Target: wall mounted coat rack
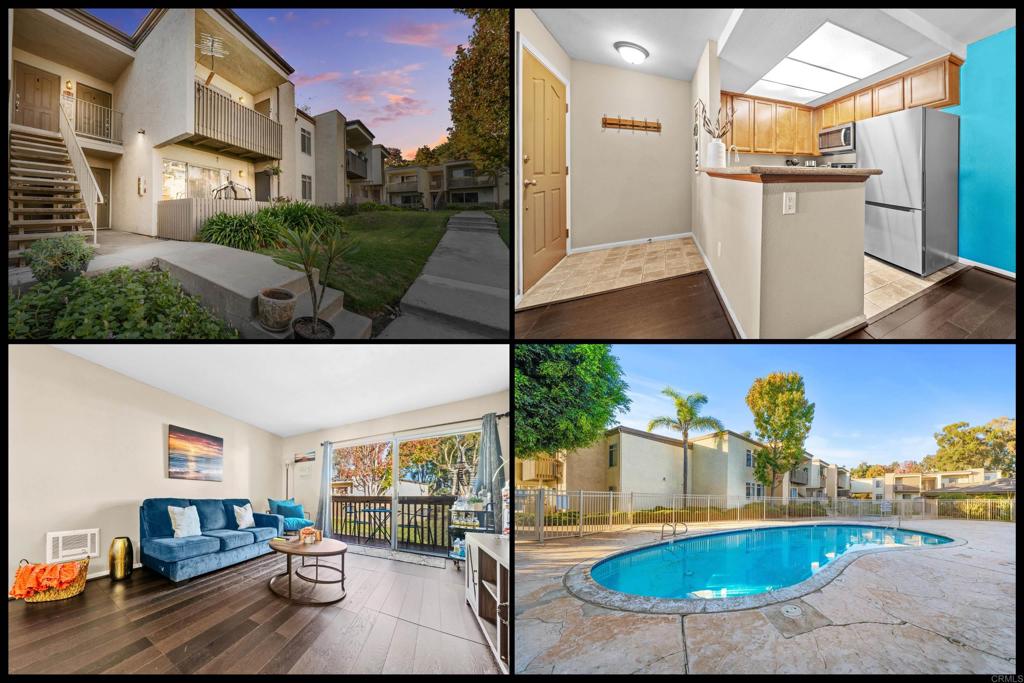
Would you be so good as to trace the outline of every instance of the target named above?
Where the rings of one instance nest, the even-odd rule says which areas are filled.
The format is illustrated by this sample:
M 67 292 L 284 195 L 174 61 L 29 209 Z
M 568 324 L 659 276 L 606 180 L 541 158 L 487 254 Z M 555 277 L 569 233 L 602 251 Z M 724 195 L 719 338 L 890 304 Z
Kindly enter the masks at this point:
M 630 130 L 646 132 L 652 132 L 661 133 L 662 127 L 659 120 L 653 121 L 649 121 L 645 119 L 621 118 L 614 118 L 602 116 L 602 128 L 609 128 Z

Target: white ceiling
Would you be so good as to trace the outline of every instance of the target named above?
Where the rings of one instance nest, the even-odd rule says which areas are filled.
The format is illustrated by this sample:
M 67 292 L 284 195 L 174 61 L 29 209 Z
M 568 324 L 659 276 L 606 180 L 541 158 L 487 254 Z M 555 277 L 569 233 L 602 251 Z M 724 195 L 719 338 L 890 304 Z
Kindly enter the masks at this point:
M 284 437 L 486 395 L 508 389 L 510 370 L 509 346 L 505 344 L 328 345 L 75 345 L 54 345 L 61 350 L 275 434 Z
M 571 58 L 616 67 L 627 67 L 643 73 L 690 81 L 708 39 L 718 39 L 732 12 L 728 9 L 533 9 L 535 14 Z M 628 66 L 612 46 L 615 41 L 635 42 L 648 50 L 650 56 L 642 65 Z
M 684 80 L 691 80 L 707 40 L 719 40 L 733 10 L 729 9 L 534 9 L 536 15 L 571 58 Z M 827 20 L 907 56 L 907 60 L 809 103 L 815 106 L 950 52 L 950 48 L 912 28 L 902 21 L 879 9 L 744 9 L 724 46 L 719 46 L 721 89 L 743 93 Z M 970 43 L 1015 25 L 1015 9 L 914 9 L 916 15 L 960 43 Z M 612 43 L 621 40 L 639 43 L 651 53 L 649 59 L 639 66 L 628 66 L 613 48 Z

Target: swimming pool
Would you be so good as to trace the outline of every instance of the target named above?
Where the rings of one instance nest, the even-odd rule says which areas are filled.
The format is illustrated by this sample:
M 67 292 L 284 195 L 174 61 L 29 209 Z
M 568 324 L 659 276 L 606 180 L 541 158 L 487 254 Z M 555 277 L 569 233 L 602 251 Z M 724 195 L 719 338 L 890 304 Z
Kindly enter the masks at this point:
M 594 564 L 590 571 L 591 578 L 605 588 L 627 594 L 671 599 L 726 598 L 759 594 L 802 582 L 845 553 L 884 546 L 928 546 L 953 542 L 951 538 L 915 531 L 887 529 L 871 526 L 839 524 L 749 529 L 671 541 L 614 556 Z

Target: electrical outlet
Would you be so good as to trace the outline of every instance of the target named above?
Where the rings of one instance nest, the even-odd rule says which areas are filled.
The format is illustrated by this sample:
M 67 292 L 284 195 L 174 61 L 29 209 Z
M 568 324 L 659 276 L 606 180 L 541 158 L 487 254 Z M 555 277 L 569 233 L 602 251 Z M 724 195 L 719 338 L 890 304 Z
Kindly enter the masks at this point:
M 783 207 L 782 214 L 784 215 L 796 213 L 796 192 L 783 192 Z

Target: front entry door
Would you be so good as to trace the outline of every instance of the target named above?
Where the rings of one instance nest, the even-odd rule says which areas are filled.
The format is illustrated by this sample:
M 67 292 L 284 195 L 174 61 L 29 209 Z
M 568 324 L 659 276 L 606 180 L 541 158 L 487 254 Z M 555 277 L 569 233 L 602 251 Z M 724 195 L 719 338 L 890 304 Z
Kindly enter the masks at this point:
M 60 78 L 56 75 L 19 62 L 15 62 L 15 102 L 13 122 L 20 125 L 51 131 L 59 130 L 58 115 Z
M 262 171 L 255 174 L 255 201 L 270 201 L 271 197 L 271 176 L 269 172 Z
M 97 212 L 96 229 L 110 228 L 110 207 L 112 199 L 110 193 L 110 176 L 111 172 L 109 168 L 90 167 L 104 199 L 104 203 L 97 205 Z
M 565 85 L 524 48 L 523 53 L 523 198 L 523 282 L 525 292 L 565 256 L 567 243 L 565 138 L 566 116 Z

